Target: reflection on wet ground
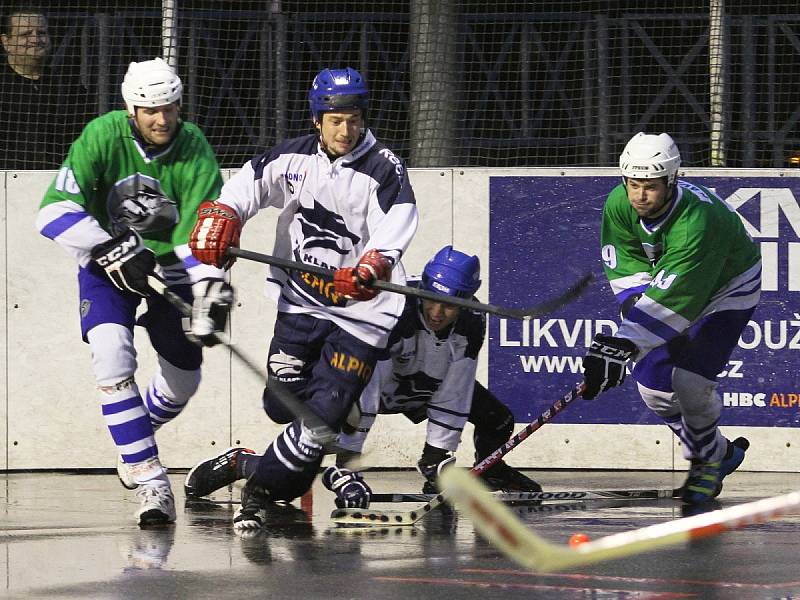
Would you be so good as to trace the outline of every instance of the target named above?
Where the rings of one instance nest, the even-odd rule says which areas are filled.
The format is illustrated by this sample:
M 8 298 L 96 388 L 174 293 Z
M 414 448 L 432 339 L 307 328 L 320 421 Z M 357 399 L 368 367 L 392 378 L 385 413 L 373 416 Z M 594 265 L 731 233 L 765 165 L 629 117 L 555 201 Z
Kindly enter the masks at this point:
M 119 486 L 115 475 L 17 473 L 1 475 L 0 512 L 0 596 L 12 598 L 284 598 L 292 600 L 353 598 L 476 599 L 512 594 L 527 598 L 568 599 L 574 598 L 721 599 L 800 598 L 800 577 L 796 565 L 800 541 L 800 521 L 794 516 L 675 548 L 555 574 L 532 574 L 518 567 L 475 534 L 471 522 L 450 510 L 436 510 L 413 527 L 343 528 L 332 525 L 329 516 L 334 507 L 331 494 L 316 483 L 312 494 L 291 505 L 270 508 L 265 529 L 247 536 L 235 535 L 230 524 L 238 499 L 238 489 L 219 491 L 212 500 L 186 502 L 181 490 L 184 474 L 172 475 L 181 510 L 174 526 L 143 530 L 134 525 L 135 497 Z M 514 511 L 530 527 L 551 540 L 566 543 L 571 533 L 585 532 L 591 539 L 680 517 L 687 514 L 675 500 L 610 500 L 602 499 L 512 506 Z M 668 489 L 681 484 L 684 474 L 653 472 L 578 472 L 534 471 L 529 473 L 549 490 Z M 728 480 L 718 506 L 725 506 L 800 489 L 800 474 L 737 473 Z M 417 492 L 421 481 L 415 472 L 373 472 L 368 479 L 376 492 Z M 409 510 L 414 503 L 381 506 Z

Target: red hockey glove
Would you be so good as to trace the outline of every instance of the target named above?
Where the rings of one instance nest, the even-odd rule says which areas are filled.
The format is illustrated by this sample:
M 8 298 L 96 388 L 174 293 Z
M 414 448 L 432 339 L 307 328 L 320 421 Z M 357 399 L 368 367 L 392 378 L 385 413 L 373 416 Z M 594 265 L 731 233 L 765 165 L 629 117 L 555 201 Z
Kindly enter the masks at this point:
M 366 286 L 377 280 L 388 280 L 393 264 L 391 260 L 381 254 L 377 250 L 373 249 L 365 253 L 359 260 L 355 268 L 350 267 L 337 269 L 334 274 L 334 288 L 337 293 L 349 299 L 361 301 L 372 300 L 380 291 Z
M 198 219 L 190 235 L 189 246 L 194 257 L 203 263 L 226 269 L 232 265 L 235 259 L 226 257 L 226 253 L 229 247 L 238 247 L 242 225 L 241 220 L 235 211 L 226 205 L 218 202 L 203 201 L 197 209 Z

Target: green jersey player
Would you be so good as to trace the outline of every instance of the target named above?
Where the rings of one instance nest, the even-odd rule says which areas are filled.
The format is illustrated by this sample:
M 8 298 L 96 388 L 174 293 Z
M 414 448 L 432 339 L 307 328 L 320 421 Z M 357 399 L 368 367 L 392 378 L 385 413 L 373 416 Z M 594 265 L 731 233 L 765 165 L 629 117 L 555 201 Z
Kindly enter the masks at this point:
M 165 61 L 159 58 L 130 65 L 121 87 L 127 110 L 113 111 L 90 122 L 72 145 L 61 168 L 42 201 L 36 223 L 40 232 L 60 245 L 77 261 L 82 339 L 89 344 L 103 416 L 119 452 L 118 471 L 124 486 L 137 491 L 142 503 L 137 515 L 140 526 L 175 520 L 174 499 L 164 467 L 160 464 L 154 431 L 180 413 L 199 385 L 202 354 L 198 343 L 214 343 L 213 331 L 223 326 L 234 296 L 220 269 L 200 263 L 191 256 L 187 243 L 201 202 L 218 197 L 222 183 L 216 158 L 203 133 L 194 125 L 180 121 L 181 79 Z M 140 394 L 134 378 L 137 365 L 133 339 L 134 324 L 145 326 L 158 357 L 157 369 L 144 394 Z M 194 304 L 187 340 L 178 311 L 147 285 L 149 275 L 161 277 L 173 291 Z M 144 298 L 148 310 L 136 320 L 136 310 Z
M 631 374 L 646 405 L 665 421 L 680 439 L 685 458 L 691 461 L 689 476 L 680 493 L 687 504 L 699 504 L 716 497 L 721 491 L 723 479 L 741 464 L 749 442 L 742 437 L 730 443 L 718 430 L 722 403 L 717 391 L 717 375 L 723 370 L 759 300 L 761 287 L 761 262 L 759 249 L 746 231 L 739 217 L 726 203 L 708 189 L 677 179 L 681 155 L 669 134 L 650 135 L 639 133 L 628 142 L 619 160 L 623 183 L 612 190 L 604 206 L 601 233 L 601 253 L 606 275 L 621 307 L 622 320 L 615 336 L 597 334 L 584 360 L 586 399 L 623 382 L 628 360 L 632 361 Z

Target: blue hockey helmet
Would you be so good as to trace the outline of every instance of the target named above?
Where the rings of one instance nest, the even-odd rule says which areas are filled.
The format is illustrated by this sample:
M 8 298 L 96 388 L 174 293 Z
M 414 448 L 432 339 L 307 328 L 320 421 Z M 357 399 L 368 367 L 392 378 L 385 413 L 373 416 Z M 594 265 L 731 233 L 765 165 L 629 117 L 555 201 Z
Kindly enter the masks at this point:
M 365 117 L 369 99 L 369 92 L 365 81 L 361 74 L 354 69 L 348 67 L 343 69 L 324 69 L 316 75 L 309 91 L 309 102 L 312 119 L 316 122 L 320 122 L 323 113 L 336 110 L 361 109 Z
M 477 291 L 481 284 L 480 275 L 480 262 L 477 256 L 470 256 L 454 249 L 450 246 L 446 246 L 439 251 L 425 266 L 422 276 L 422 288 L 441 295 L 469 298 Z

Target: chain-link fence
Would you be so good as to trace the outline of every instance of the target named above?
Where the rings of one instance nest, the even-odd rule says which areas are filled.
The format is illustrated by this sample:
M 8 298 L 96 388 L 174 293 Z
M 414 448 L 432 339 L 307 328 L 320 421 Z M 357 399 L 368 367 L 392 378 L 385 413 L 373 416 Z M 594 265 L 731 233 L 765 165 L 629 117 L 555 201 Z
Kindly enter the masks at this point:
M 686 166 L 783 167 L 799 147 L 800 98 L 795 90 L 800 67 L 800 6 L 790 1 L 681 0 L 642 8 L 639 2 L 529 2 L 457 0 L 413 0 L 395 3 L 294 1 L 141 0 L 136 2 L 65 0 L 56 7 L 18 6 L 28 14 L 44 13 L 45 23 L 9 22 L 10 7 L 4 5 L 2 77 L 0 83 L 0 168 L 56 168 L 83 124 L 95 115 L 122 107 L 119 85 L 129 61 L 163 56 L 175 65 L 185 84 L 183 113 L 205 131 L 223 166 L 237 167 L 252 155 L 282 139 L 311 131 L 306 96 L 313 75 L 323 67 L 353 66 L 365 74 L 372 92 L 369 126 L 414 167 L 441 166 L 528 167 L 613 165 L 624 143 L 635 131 L 668 132 L 679 142 Z M 35 78 L 29 73 L 38 53 L 45 53 Z

